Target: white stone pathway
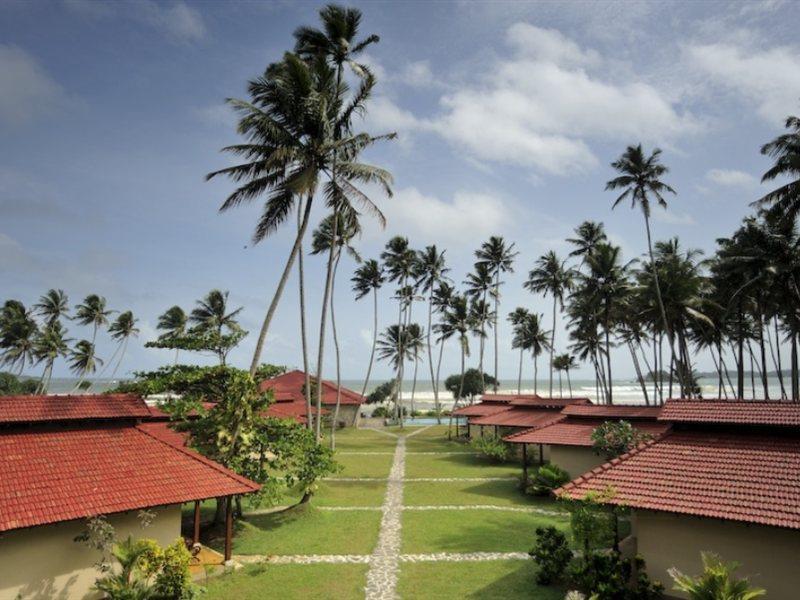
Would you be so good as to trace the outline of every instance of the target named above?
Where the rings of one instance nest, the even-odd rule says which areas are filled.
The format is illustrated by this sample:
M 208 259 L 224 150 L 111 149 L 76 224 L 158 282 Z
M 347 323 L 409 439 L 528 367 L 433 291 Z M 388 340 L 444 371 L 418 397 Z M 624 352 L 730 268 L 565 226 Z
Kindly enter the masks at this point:
M 406 455 L 440 455 L 445 456 L 452 455 L 477 456 L 482 453 L 476 452 L 445 451 L 407 451 Z M 341 451 L 337 454 L 342 455 L 394 455 L 394 452 L 382 451 Z
M 375 554 L 371 555 L 234 555 L 234 560 L 242 564 L 255 564 L 260 563 L 285 564 L 368 564 L 372 566 L 375 562 Z M 473 552 L 471 553 L 444 553 L 422 554 L 400 554 L 396 557 L 398 562 L 473 562 L 503 560 L 529 560 L 529 554 L 520 552 Z
M 421 477 L 417 478 L 405 478 L 403 482 L 487 482 L 510 481 L 519 481 L 518 477 L 461 477 L 463 478 L 453 477 L 444 478 L 438 477 Z M 383 482 L 392 480 L 391 474 L 389 478 L 373 477 L 327 477 L 322 479 L 323 481 L 338 482 L 362 482 L 366 481 L 373 482 Z

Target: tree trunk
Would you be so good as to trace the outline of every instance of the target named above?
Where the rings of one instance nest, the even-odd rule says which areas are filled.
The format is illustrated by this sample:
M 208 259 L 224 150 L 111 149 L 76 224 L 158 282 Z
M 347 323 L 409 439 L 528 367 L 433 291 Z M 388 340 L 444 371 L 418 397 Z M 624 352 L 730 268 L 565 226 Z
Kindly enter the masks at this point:
M 538 396 L 538 357 L 535 351 L 533 355 L 534 357 L 534 394 Z
M 759 312 L 757 316 L 759 328 L 759 341 L 760 359 L 762 367 L 761 372 L 762 386 L 765 400 L 769 400 L 769 395 L 767 377 L 767 367 L 764 334 L 764 326 L 763 311 L 759 308 Z
M 429 292 L 428 319 L 428 323 L 426 335 L 427 348 L 429 368 L 431 379 L 432 389 L 434 396 L 434 404 L 438 417 L 439 411 L 439 401 L 437 380 L 435 375 L 432 348 L 432 322 L 433 306 L 432 302 L 433 296 L 433 284 Z
M 613 384 L 610 354 L 610 320 L 609 309 L 607 306 L 606 309 L 605 336 L 606 342 L 606 356 L 607 366 L 608 388 L 608 404 L 613 405 Z
M 743 318 L 741 301 L 740 299 L 738 310 L 738 341 L 737 380 L 737 399 L 744 399 L 744 345 L 743 322 Z
M 312 431 L 314 426 L 313 418 L 311 384 L 311 379 L 308 360 L 308 350 L 307 335 L 306 312 L 304 278 L 304 253 L 301 239 L 301 243 L 298 250 L 298 284 L 300 315 L 301 341 L 303 366 L 305 377 L 305 383 L 304 392 L 306 404 L 306 408 L 307 428 Z M 302 202 L 298 205 L 297 222 L 298 233 L 302 226 Z M 310 196 L 306 201 L 310 203 L 312 198 Z
M 778 324 L 778 320 L 777 316 L 773 316 L 773 320 L 775 336 L 775 346 L 774 350 L 770 335 L 770 349 L 775 366 L 777 371 L 779 383 L 781 391 L 781 398 L 786 400 L 787 396 L 782 369 L 782 364 L 781 345 Z M 767 330 L 769 333 L 769 328 L 767 325 Z
M 335 316 L 335 285 L 338 268 L 341 256 L 341 248 L 337 248 L 332 280 L 331 287 L 330 306 L 331 322 L 334 344 L 336 364 L 336 382 L 337 386 L 335 407 L 331 427 L 331 449 L 335 450 L 335 433 L 338 421 L 340 407 L 341 391 L 341 380 L 340 351 Z
M 444 343 L 444 339 L 440 340 L 439 353 L 437 364 L 436 373 L 436 387 L 437 391 L 436 404 L 437 420 L 437 424 L 441 425 L 441 405 L 438 399 L 438 389 L 440 378 L 440 372 L 443 353 Z
M 483 393 L 485 389 L 484 358 L 485 354 L 485 339 L 486 337 L 485 333 L 486 319 L 485 311 L 481 316 L 481 332 L 479 348 L 479 368 L 481 379 L 481 392 Z M 484 311 L 486 307 L 487 292 L 485 289 L 483 293 L 482 307 Z
M 521 346 L 520 351 L 519 361 L 518 380 L 518 394 L 521 394 L 521 381 L 522 377 L 523 357 L 524 350 Z
M 792 400 L 796 402 L 800 399 L 800 381 L 798 365 L 797 338 L 796 333 L 792 332 L 791 335 L 791 354 L 790 358 L 791 366 L 791 378 Z
M 311 211 L 312 199 L 311 195 L 306 202 L 302 223 L 276 289 L 263 322 L 259 335 L 250 368 L 250 375 L 254 376 L 258 368 L 264 343 L 271 323 L 282 295 L 284 289 L 307 228 Z
M 629 348 L 631 355 L 634 367 L 638 380 L 642 389 L 646 405 L 649 405 L 649 398 L 646 383 L 642 374 L 638 359 L 632 342 L 628 341 L 627 344 Z
M 458 395 L 455 397 L 453 407 L 450 413 L 448 427 L 448 438 L 450 438 L 453 418 L 453 413 L 458 405 L 460 399 L 463 393 L 463 388 L 465 368 L 465 353 L 464 340 L 459 340 L 461 347 L 461 371 Z
M 557 298 L 554 293 L 553 308 L 553 313 L 551 337 L 549 368 L 549 397 L 553 398 L 553 368 L 554 348 L 555 336 L 556 320 L 557 302 Z
M 569 394 L 570 398 L 574 398 L 571 383 L 570 369 L 566 369 L 566 377 L 567 375 Z
M 373 337 L 372 346 L 368 368 L 365 380 L 362 389 L 361 396 L 365 396 L 368 386 L 373 365 L 377 342 L 378 332 L 378 301 L 377 288 L 373 288 Z
M 495 382 L 493 386 L 493 391 L 497 394 L 499 381 L 498 366 L 498 326 L 499 304 L 499 287 L 500 283 L 499 281 L 500 271 L 498 267 L 495 282 L 495 303 L 494 326 L 494 374 Z

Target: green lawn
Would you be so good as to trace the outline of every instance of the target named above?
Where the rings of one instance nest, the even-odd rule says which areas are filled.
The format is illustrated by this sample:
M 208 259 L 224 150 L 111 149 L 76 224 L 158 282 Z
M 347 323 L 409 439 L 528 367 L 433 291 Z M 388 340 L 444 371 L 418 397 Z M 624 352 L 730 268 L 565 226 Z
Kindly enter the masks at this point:
M 435 477 L 520 477 L 522 472 L 521 465 L 512 462 L 506 463 L 496 463 L 484 457 L 465 454 L 449 454 L 445 455 L 407 455 L 405 478 Z
M 380 511 L 350 511 L 336 512 L 316 510 L 313 506 L 300 506 L 282 512 L 248 516 L 246 520 L 237 522 L 233 550 L 234 554 L 371 554 L 377 539 L 381 516 Z M 216 540 L 217 546 L 221 540 Z
M 406 445 L 407 451 L 412 452 L 464 452 L 468 453 L 474 451 L 469 445 L 463 442 L 447 439 L 447 425 L 433 426 L 415 435 L 407 440 Z M 455 432 L 455 426 L 452 431 Z
M 393 455 L 352 455 L 337 453 L 334 459 L 345 468 L 333 476 L 338 477 L 388 477 L 391 467 L 393 459 Z
M 319 488 L 312 500 L 312 504 L 323 506 L 382 506 L 385 495 L 387 483 L 383 481 L 355 481 L 347 482 L 329 481 L 320 483 Z
M 564 597 L 565 591 L 558 587 L 542 587 L 535 583 L 535 566 L 532 561 L 489 561 L 487 562 L 441 563 L 405 563 L 401 565 L 399 581 L 399 595 L 406 600 L 429 600 L 449 598 L 464 598 L 476 600 L 509 600 L 513 599 L 560 600 Z
M 568 517 L 551 517 L 529 513 L 508 512 L 488 510 L 439 510 L 435 511 L 404 511 L 402 518 L 402 553 L 467 552 L 507 552 L 528 551 L 534 545 L 536 527 L 553 525 L 565 531 L 568 526 Z
M 345 428 L 336 432 L 336 449 L 342 451 L 393 451 L 396 445 L 397 441 L 395 437 L 371 430 L 367 429 Z M 327 437 L 324 443 L 328 443 Z
M 252 565 L 232 574 L 210 579 L 207 586 L 207 593 L 201 597 L 208 600 L 260 600 L 266 598 L 280 598 L 284 600 L 351 600 L 363 597 L 368 565 L 354 564 L 331 565 L 326 563 L 313 565 Z
M 549 509 L 557 509 L 553 500 L 536 498 L 523 494 L 517 487 L 517 481 L 478 482 L 462 481 L 454 482 L 406 482 L 404 486 L 404 504 L 413 506 L 426 505 L 487 505 L 510 506 L 538 506 Z

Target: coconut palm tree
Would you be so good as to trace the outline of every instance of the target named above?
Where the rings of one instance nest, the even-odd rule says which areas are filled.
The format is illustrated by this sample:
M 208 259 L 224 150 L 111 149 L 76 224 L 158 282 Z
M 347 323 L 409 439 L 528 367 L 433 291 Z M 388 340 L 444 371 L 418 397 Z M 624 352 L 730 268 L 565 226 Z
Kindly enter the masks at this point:
M 57 321 L 63 316 L 67 316 L 68 310 L 68 298 L 65 292 L 60 289 L 50 289 L 47 293 L 40 297 L 39 302 L 34 305 L 34 312 L 43 318 L 46 326 L 51 325 Z
M 396 417 L 401 427 L 403 426 L 403 408 L 401 404 L 401 389 L 404 365 L 406 361 L 413 360 L 416 349 L 422 343 L 423 337 L 422 329 L 416 324 L 407 325 L 390 325 L 379 338 L 377 351 L 378 359 L 388 361 L 395 370 L 398 391 L 395 398 L 395 405 Z
M 551 350 L 551 345 L 549 339 L 552 333 L 542 328 L 543 314 L 530 313 L 522 323 L 521 336 L 524 349 L 531 352 L 534 362 L 534 394 L 538 393 L 538 357 L 546 351 Z
M 664 194 L 668 192 L 676 195 L 675 190 L 660 179 L 670 170 L 660 162 L 661 150 L 657 148 L 646 157 L 641 145 L 628 146 L 625 152 L 611 165 L 620 175 L 606 183 L 605 190 L 623 190 L 612 205 L 612 210 L 624 200 L 630 199 L 632 209 L 639 205 L 645 222 L 649 256 L 662 323 L 667 334 L 673 364 L 675 360 L 674 335 L 668 321 L 661 293 L 661 289 L 655 265 L 650 224 L 651 200 L 655 200 L 658 205 L 666 209 L 667 205 Z
M 188 320 L 194 326 L 193 330 L 199 333 L 209 334 L 221 339 L 224 331 L 235 333 L 241 330 L 236 317 L 243 310 L 242 306 L 228 313 L 228 291 L 223 292 L 217 289 L 213 289 L 197 302 L 197 306 L 191 312 Z M 230 348 L 224 348 L 220 346 L 217 352 L 221 365 L 225 365 L 227 354 Z
M 66 331 L 63 327 L 60 320 L 56 320 L 45 326 L 36 338 L 34 346 L 34 356 L 37 363 L 44 363 L 45 366 L 39 382 L 37 393 L 43 394 L 47 394 L 52 376 L 54 363 L 59 357 L 66 358 L 69 354 L 69 343 L 71 340 L 65 337 Z
M 109 332 L 112 338 L 117 341 L 120 354 L 117 362 L 110 376 L 111 381 L 115 378 L 116 373 L 124 358 L 127 348 L 129 339 L 138 335 L 139 330 L 136 326 L 137 321 L 130 310 L 121 313 L 113 323 L 109 326 Z
M 76 343 L 75 347 L 71 350 L 69 366 L 71 371 L 76 374 L 80 379 L 73 390 L 73 394 L 77 390 L 85 379 L 87 375 L 95 372 L 98 365 L 102 366 L 104 361 L 95 355 L 95 346 L 91 341 L 83 339 Z
M 556 363 L 556 367 L 559 371 L 559 391 L 561 396 L 561 385 L 562 385 L 560 372 L 564 371 L 566 375 L 568 383 L 569 397 L 572 398 L 573 394 L 571 383 L 570 371 L 577 367 L 577 364 L 574 356 L 568 353 L 557 355 L 554 359 Z
M 27 364 L 32 364 L 34 359 L 34 347 L 38 332 L 38 325 L 31 315 L 31 311 L 26 308 L 23 303 L 16 300 L 9 300 L 4 303 L 0 316 L 0 362 L 9 366 L 13 369 L 18 367 L 18 375 L 22 374 Z
M 446 282 L 442 282 L 433 292 L 432 299 L 434 310 L 440 320 L 450 305 L 455 294 L 454 286 Z M 439 348 L 435 374 L 435 378 L 437 389 L 438 396 L 438 386 L 441 379 L 441 367 L 443 355 L 445 338 L 439 338 L 437 341 Z M 441 424 L 441 404 L 439 401 L 436 406 L 437 416 L 437 423 Z M 438 325 L 432 325 L 435 330 Z
M 480 330 L 477 323 L 473 319 L 468 306 L 467 298 L 462 295 L 454 294 L 447 308 L 442 314 L 441 321 L 436 325 L 440 340 L 445 341 L 456 336 L 459 342 L 460 354 L 460 376 L 459 391 L 451 411 L 448 428 L 448 436 L 452 426 L 452 410 L 456 409 L 460 398 L 463 396 L 463 392 L 466 356 L 469 356 L 469 334 Z
M 335 430 L 339 414 L 341 395 L 341 377 L 340 350 L 335 317 L 335 283 L 343 249 L 358 263 L 362 259 L 351 243 L 356 236 L 360 235 L 361 229 L 357 216 L 351 208 L 347 207 L 345 209 L 333 213 L 324 219 L 312 235 L 312 254 L 320 254 L 324 252 L 329 252 L 332 244 L 335 248 L 333 275 L 331 282 L 330 310 L 336 362 L 336 380 L 337 386 L 336 401 L 331 430 L 331 448 L 335 450 Z
M 494 391 L 497 392 L 498 384 L 498 358 L 499 354 L 498 345 L 498 323 L 500 292 L 500 287 L 503 283 L 500 278 L 503 273 L 509 272 L 513 273 L 513 261 L 519 253 L 514 251 L 515 243 L 507 244 L 501 236 L 491 236 L 489 240 L 483 243 L 480 249 L 475 252 L 478 263 L 485 263 L 494 278 L 492 294 L 494 298 L 494 366 Z
M 466 295 L 472 300 L 471 307 L 474 316 L 477 320 L 480 332 L 479 337 L 479 369 L 481 376 L 481 388 L 485 391 L 484 376 L 484 364 L 486 327 L 491 321 L 492 316 L 488 306 L 488 295 L 494 291 L 494 275 L 486 262 L 477 262 L 474 267 L 474 272 L 468 274 L 464 283 L 466 287 Z
M 188 318 L 184 310 L 179 305 L 174 305 L 168 309 L 158 317 L 157 328 L 163 332 L 158 339 L 163 340 L 180 337 L 186 334 Z M 175 353 L 174 364 L 178 364 L 179 349 L 176 348 Z
M 567 242 L 575 246 L 575 249 L 569 253 L 569 257 L 579 257 L 583 263 L 586 257 L 592 254 L 596 246 L 601 243 L 607 242 L 607 236 L 602 222 L 588 221 L 588 220 L 581 223 L 575 230 L 575 237 L 566 239 Z
M 355 271 L 354 276 L 350 279 L 353 284 L 352 288 L 355 293 L 356 300 L 359 300 L 371 293 L 373 297 L 373 338 L 372 345 L 368 367 L 364 383 L 362 387 L 361 395 L 364 396 L 368 387 L 376 350 L 378 334 L 378 291 L 382 286 L 385 281 L 385 278 L 383 266 L 375 259 L 370 259 L 363 262 Z
M 535 268 L 530 271 L 528 279 L 524 284 L 525 288 L 534 293 L 541 293 L 546 297 L 549 293 L 553 298 L 552 325 L 550 345 L 549 394 L 552 398 L 553 390 L 553 356 L 555 345 L 556 315 L 559 307 L 563 308 L 564 295 L 571 289 L 574 277 L 573 271 L 566 267 L 566 262 L 559 259 L 554 251 L 550 251 L 537 260 Z
M 93 332 L 91 342 L 93 346 L 96 342 L 97 333 L 99 328 L 108 324 L 108 317 L 114 312 L 106 308 L 106 299 L 96 294 L 91 294 L 85 297 L 81 304 L 76 305 L 74 319 L 80 324 L 86 326 L 92 325 Z
M 762 182 L 772 181 L 778 178 L 789 178 L 789 182 L 770 192 L 754 203 L 755 206 L 768 207 L 772 214 L 781 215 L 785 219 L 791 222 L 796 222 L 797 216 L 800 211 L 800 117 L 790 116 L 786 118 L 785 127 L 790 131 L 775 138 L 761 148 L 761 153 L 774 159 L 774 164 L 762 176 Z
M 521 395 L 521 386 L 523 362 L 524 353 L 526 349 L 523 332 L 525 323 L 529 316 L 529 311 L 523 307 L 518 307 L 508 315 L 507 319 L 512 324 L 512 349 L 519 349 L 519 357 L 518 384 L 517 393 Z
M 428 293 L 428 321 L 426 339 L 427 355 L 437 417 L 437 422 L 440 423 L 440 406 L 438 389 L 439 383 L 435 373 L 432 346 L 432 337 L 434 308 L 438 306 L 434 301 L 435 293 L 447 279 L 447 274 L 450 269 L 445 266 L 445 251 L 440 252 L 434 244 L 418 252 L 416 280 L 415 285 L 423 294 Z

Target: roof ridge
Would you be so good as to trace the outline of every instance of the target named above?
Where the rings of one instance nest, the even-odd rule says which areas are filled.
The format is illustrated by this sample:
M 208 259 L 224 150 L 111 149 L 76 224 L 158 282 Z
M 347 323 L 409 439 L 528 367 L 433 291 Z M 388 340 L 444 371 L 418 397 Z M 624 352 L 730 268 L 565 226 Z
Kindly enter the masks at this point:
M 234 480 L 253 489 L 253 491 L 257 491 L 261 489 L 261 485 L 232 471 L 232 470 L 216 462 L 185 446 L 178 446 L 167 441 L 141 427 L 142 424 L 138 424 L 133 427 L 148 436 L 167 446 L 183 453 L 197 461 L 207 465 Z

